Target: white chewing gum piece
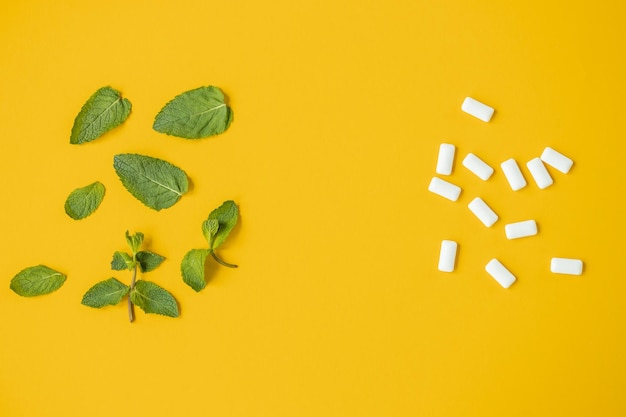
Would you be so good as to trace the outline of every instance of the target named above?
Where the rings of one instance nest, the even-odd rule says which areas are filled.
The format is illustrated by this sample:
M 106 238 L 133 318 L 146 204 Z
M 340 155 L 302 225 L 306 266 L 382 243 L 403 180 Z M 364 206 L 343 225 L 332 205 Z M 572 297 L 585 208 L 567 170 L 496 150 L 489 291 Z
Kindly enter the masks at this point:
M 438 270 L 444 272 L 453 272 L 455 268 L 455 264 L 456 260 L 458 245 L 455 241 L 447 240 L 443 240 L 441 244 L 439 260 L 438 266 Z
M 494 114 L 494 109 L 470 97 L 466 97 L 463 102 L 461 107 L 462 111 L 471 115 L 485 122 L 489 122 Z
M 439 148 L 439 150 L 436 168 L 436 173 L 440 175 L 451 175 L 453 168 L 455 152 L 455 146 L 451 144 L 442 143 Z
M 514 159 L 510 159 L 501 163 L 501 167 L 506 178 L 510 186 L 513 191 L 517 191 L 525 187 L 527 183 L 517 163 Z
M 433 176 L 429 185 L 428 190 L 449 200 L 453 201 L 457 201 L 461 192 L 461 188 L 451 183 Z
M 543 152 L 540 158 L 543 162 L 547 164 L 561 172 L 567 174 L 570 170 L 574 161 L 550 147 L 546 147 Z
M 484 181 L 488 180 L 494 172 L 494 169 L 478 157 L 472 153 L 468 153 L 466 157 L 463 160 L 461 164 L 477 176 Z
M 486 265 L 485 270 L 505 289 L 510 287 L 516 280 L 515 276 L 504 266 L 501 262 L 494 258 Z
M 563 258 L 552 258 L 551 261 L 551 267 L 550 265 L 551 272 L 558 274 L 577 275 L 581 275 L 583 271 L 583 264 L 582 260 L 577 259 Z

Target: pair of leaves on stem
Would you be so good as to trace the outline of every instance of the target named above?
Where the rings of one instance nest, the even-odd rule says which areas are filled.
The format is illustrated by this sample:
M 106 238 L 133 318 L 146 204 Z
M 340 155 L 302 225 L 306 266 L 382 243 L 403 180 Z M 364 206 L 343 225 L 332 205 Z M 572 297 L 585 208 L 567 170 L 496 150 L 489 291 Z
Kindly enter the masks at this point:
M 183 92 L 167 103 L 155 117 L 153 128 L 157 132 L 188 139 L 199 139 L 223 133 L 231 124 L 233 117 L 232 109 L 225 104 L 224 93 L 216 86 L 206 86 Z M 83 106 L 75 119 L 70 138 L 70 144 L 81 144 L 95 140 L 107 132 L 123 123 L 131 113 L 132 103 L 118 91 L 108 86 L 99 89 L 91 96 Z
M 221 206 L 211 212 L 206 220 L 202 223 L 202 231 L 207 241 L 209 247 L 201 249 L 192 249 L 185 255 L 181 263 L 181 272 L 184 282 L 193 289 L 198 292 L 206 286 L 205 267 L 207 257 L 211 255 L 213 259 L 222 265 L 230 267 L 236 267 L 236 265 L 229 264 L 220 259 L 215 252 L 218 247 L 222 245 L 237 223 L 239 215 L 238 207 L 234 201 L 230 200 L 224 202 Z
M 127 270 L 132 271 L 131 285 L 124 284 L 115 278 L 111 278 L 97 283 L 86 292 L 82 300 L 83 305 L 95 308 L 100 308 L 110 305 L 116 305 L 122 301 L 124 297 L 128 295 L 129 318 L 132 323 L 134 319 L 133 305 L 139 306 L 144 312 L 163 315 L 171 317 L 178 317 L 179 313 L 177 303 L 173 295 L 163 288 L 152 282 L 144 280 L 136 280 L 137 269 L 144 273 L 154 270 L 164 261 L 165 257 L 150 251 L 140 251 L 144 236 L 140 231 L 132 236 L 126 231 L 126 239 L 133 255 L 123 252 L 115 252 L 111 264 L 111 268 L 116 271 Z

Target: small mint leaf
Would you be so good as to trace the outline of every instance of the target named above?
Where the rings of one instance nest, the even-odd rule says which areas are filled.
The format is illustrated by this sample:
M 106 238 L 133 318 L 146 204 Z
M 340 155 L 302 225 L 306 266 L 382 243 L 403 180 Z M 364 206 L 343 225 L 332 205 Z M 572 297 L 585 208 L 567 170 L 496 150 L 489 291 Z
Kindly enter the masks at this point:
M 28 267 L 21 271 L 11 280 L 10 287 L 14 292 L 21 296 L 28 297 L 48 294 L 57 290 L 63 285 L 66 279 L 65 275 L 46 266 L 42 265 Z
M 149 272 L 157 268 L 165 259 L 164 257 L 158 254 L 154 253 L 150 251 L 141 251 L 136 254 L 136 258 L 139 263 L 141 271 L 145 273 L 145 272 Z
M 135 233 L 134 235 L 130 235 L 128 231 L 126 231 L 126 240 L 134 255 L 135 254 L 136 254 L 143 243 L 144 237 L 143 233 L 139 232 Z
M 203 234 L 209 245 L 211 247 L 213 239 L 217 233 L 219 228 L 219 221 L 216 219 L 208 219 L 203 222 L 202 227 Z
M 207 256 L 209 255 L 211 251 L 207 249 L 191 249 L 184 257 L 181 263 L 181 272 L 184 282 L 197 292 L 201 290 L 206 286 L 205 273 L 205 265 Z
M 118 251 L 114 253 L 113 258 L 111 262 L 111 266 L 112 270 L 118 270 L 116 271 L 124 270 L 129 269 L 127 270 L 132 270 L 135 265 L 132 258 L 129 254 L 122 252 Z
M 222 133 L 230 126 L 233 118 L 233 113 L 230 107 L 225 104 L 224 93 L 217 87 L 209 86 L 195 89 L 181 93 L 164 106 L 155 118 L 153 129 L 158 132 L 187 139 L 197 139 L 204 138 Z
M 110 87 L 103 87 L 96 91 L 87 101 L 83 106 L 75 119 L 70 138 L 70 144 L 80 144 L 88 142 L 98 138 L 108 131 L 123 123 L 128 118 L 132 106 L 129 100 L 122 97 L 120 92 Z
M 213 239 L 211 249 L 216 249 L 223 243 L 237 223 L 239 214 L 238 208 L 235 202 L 230 200 L 224 202 L 221 206 L 214 210 L 210 213 L 207 221 L 214 219 L 218 221 L 219 225 L 218 230 Z
M 149 281 L 138 280 L 135 285 L 130 294 L 131 302 L 141 308 L 144 312 L 158 314 L 173 317 L 178 317 L 179 312 L 176 300 L 169 292 L 156 284 Z
M 97 181 L 82 188 L 78 188 L 71 192 L 65 203 L 65 211 L 67 215 L 73 219 L 78 220 L 84 219 L 93 213 L 99 206 L 104 198 L 105 188 L 103 184 Z
M 126 285 L 114 278 L 110 278 L 110 279 L 97 283 L 84 294 L 81 304 L 95 308 L 101 308 L 107 305 L 115 305 L 121 302 L 123 298 L 129 291 L 129 286 Z

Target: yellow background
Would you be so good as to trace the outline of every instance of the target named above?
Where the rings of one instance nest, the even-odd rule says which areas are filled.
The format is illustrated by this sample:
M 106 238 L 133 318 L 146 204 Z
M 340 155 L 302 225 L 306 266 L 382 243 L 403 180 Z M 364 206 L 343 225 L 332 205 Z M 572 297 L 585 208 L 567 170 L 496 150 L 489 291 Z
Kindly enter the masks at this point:
M 0 288 L 0 416 L 272 416 L 622 416 L 626 414 L 624 218 L 624 98 L 626 94 L 625 7 L 615 1 L 279 1 L 69 1 L 3 0 L 0 9 L 0 94 L 2 277 Z M 145 277 L 169 289 L 180 302 L 181 317 L 174 319 L 137 312 L 136 323 L 129 325 L 124 305 L 97 310 L 80 305 L 82 294 L 93 284 L 114 275 L 127 282 L 130 275 L 109 271 L 112 252 L 126 249 L 125 230 L 145 232 L 149 249 L 167 256 L 167 262 Z M 236 117 L 225 135 L 190 142 L 152 131 L 154 114 L 177 93 L 204 85 L 218 85 L 227 95 Z M 187 171 L 193 189 L 171 208 L 154 213 L 125 192 L 112 168 L 113 154 L 134 151 L 166 159 Z M 210 268 L 213 276 L 205 290 L 196 294 L 180 279 L 179 262 L 188 250 L 206 245 L 199 227 L 210 211 L 229 198 L 240 204 L 241 222 L 220 253 L 240 269 Z M 134 106 L 125 124 L 94 142 L 75 147 L 68 143 L 73 120 L 87 98 L 104 84 L 121 90 Z M 539 154 L 549 145 L 576 160 L 568 176 L 551 169 L 556 184 L 541 192 L 522 167 L 530 186 L 514 194 L 498 166 L 511 156 L 522 164 Z M 50 295 L 27 299 L 10 292 L 9 281 L 21 268 L 42 263 L 68 274 L 64 287 Z M 456 168 L 451 180 L 465 189 L 456 204 L 427 192 L 441 142 L 457 144 Z M 70 190 L 98 180 L 108 187 L 103 204 L 93 216 L 77 222 L 64 215 L 63 204 Z M 440 240 L 453 239 L 460 243 L 457 270 L 449 275 L 436 271 Z M 581 277 L 551 275 L 548 265 L 552 256 L 582 258 L 586 269 Z M 531 218 L 539 222 L 539 236 L 507 242 L 503 224 Z M 461 112 L 460 104 L 469 95 L 496 108 L 496 115 L 488 125 Z M 478 194 L 500 215 L 500 221 L 488 230 L 465 207 Z M 459 163 L 471 151 L 498 169 L 492 179 L 483 183 Z M 483 269 L 496 256 L 519 278 L 509 290 L 502 289 Z

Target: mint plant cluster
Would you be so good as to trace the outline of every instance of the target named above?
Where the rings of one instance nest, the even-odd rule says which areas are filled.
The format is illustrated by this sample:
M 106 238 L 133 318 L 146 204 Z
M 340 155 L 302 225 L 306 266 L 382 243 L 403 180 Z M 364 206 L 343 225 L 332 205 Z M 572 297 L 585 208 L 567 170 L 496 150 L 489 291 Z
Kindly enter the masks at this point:
M 140 307 L 144 312 L 173 317 L 179 317 L 178 303 L 171 293 L 153 282 L 138 277 L 139 273 L 143 274 L 153 271 L 165 260 L 163 256 L 142 248 L 145 236 L 140 231 L 131 235 L 127 230 L 126 240 L 131 252 L 116 251 L 113 255 L 110 268 L 115 271 L 127 271 L 131 273 L 130 283 L 126 284 L 114 277 L 96 283 L 83 295 L 82 304 L 89 307 L 98 308 L 121 303 L 126 296 L 130 323 L 135 319 L 134 306 Z M 233 117 L 232 109 L 225 103 L 224 95 L 218 87 L 206 86 L 181 93 L 166 104 L 155 117 L 153 128 L 157 132 L 192 140 L 205 138 L 223 133 L 231 124 Z M 146 155 L 128 153 L 115 155 L 113 159 L 113 167 L 122 184 L 130 194 L 146 206 L 157 211 L 171 207 L 188 191 L 189 181 L 185 171 L 167 161 Z M 230 200 L 213 210 L 202 224 L 201 228 L 209 247 L 190 250 L 181 261 L 181 274 L 184 282 L 197 292 L 206 287 L 205 264 L 209 256 L 221 265 L 233 268 L 237 267 L 221 259 L 216 252 L 237 224 L 239 213 L 237 204 Z M 76 145 L 87 143 L 97 139 L 126 120 L 131 113 L 132 103 L 118 91 L 108 86 L 99 89 L 89 98 L 75 118 L 70 137 L 70 143 Z M 48 294 L 57 290 L 65 283 L 66 275 L 44 265 L 38 265 L 23 269 L 11 281 L 10 288 L 20 296 L 29 297 Z M 67 197 L 64 208 L 67 215 L 75 220 L 81 220 L 93 214 L 103 201 L 106 189 L 102 182 L 98 181 L 75 189 Z

